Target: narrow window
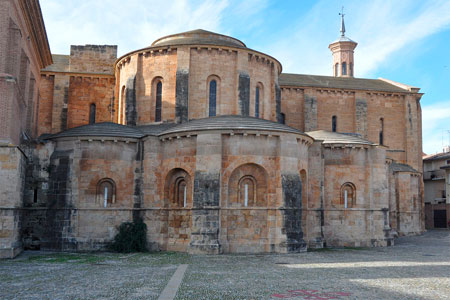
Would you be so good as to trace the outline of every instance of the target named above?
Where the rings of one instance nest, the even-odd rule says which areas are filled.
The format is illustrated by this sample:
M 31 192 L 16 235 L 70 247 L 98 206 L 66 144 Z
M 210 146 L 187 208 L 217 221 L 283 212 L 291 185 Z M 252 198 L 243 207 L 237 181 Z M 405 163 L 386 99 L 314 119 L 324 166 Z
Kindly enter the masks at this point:
M 342 75 L 347 75 L 347 67 L 346 62 L 343 62 L 342 65 Z
M 339 65 L 337 62 L 335 65 L 335 76 L 338 76 L 339 74 Z
M 109 206 L 113 203 L 115 203 L 115 187 L 114 182 L 110 179 L 104 179 L 100 180 L 97 186 L 97 196 L 101 205 L 105 208 Z
M 256 183 L 255 179 L 251 176 L 244 176 L 239 182 L 238 184 L 239 188 L 239 201 L 243 201 L 244 207 L 249 207 L 256 205 L 255 193 L 256 189 Z
M 349 66 L 349 70 L 350 76 L 353 76 L 353 63 L 350 63 Z
M 37 203 L 37 188 L 34 189 L 33 199 L 33 203 Z
M 336 116 L 332 116 L 332 132 L 336 132 L 337 130 L 337 118 Z
M 384 144 L 384 119 L 382 118 L 380 118 L 380 125 L 379 140 L 379 144 L 382 145 Z
M 345 204 L 345 208 L 348 208 L 348 190 L 346 189 L 344 190 Z
M 106 184 L 104 187 L 104 205 L 105 209 L 107 207 L 108 199 L 108 187 Z
M 248 184 L 245 184 L 244 187 L 244 193 L 245 201 L 244 199 L 245 203 L 244 204 L 246 208 L 248 205 Z
M 118 108 L 119 113 L 118 120 L 119 120 L 119 124 L 124 124 L 125 108 L 125 103 L 126 103 L 125 99 L 126 93 L 126 89 L 124 85 L 122 88 L 121 97 L 119 103 L 119 110 Z
M 163 82 L 159 81 L 156 86 L 156 96 L 155 115 L 155 122 L 159 122 L 161 121 L 162 107 L 162 83 Z
M 187 201 L 187 187 L 186 182 L 184 178 L 178 178 L 176 182 L 177 186 L 176 187 L 176 197 L 175 202 L 177 206 L 182 207 L 186 207 Z
M 355 204 L 355 190 L 356 192 L 355 186 L 351 183 L 346 183 L 341 186 L 340 204 L 342 205 L 346 208 L 350 208 L 354 206 Z
M 89 124 L 94 124 L 96 121 L 96 106 L 93 102 L 90 106 L 89 119 Z
M 216 102 L 217 88 L 217 84 L 216 80 L 211 80 L 209 86 L 209 117 L 216 116 Z
M 260 91 L 259 87 L 256 87 L 255 94 L 255 117 L 258 118 L 259 118 L 259 103 Z
M 281 124 L 285 124 L 285 115 L 286 114 L 282 113 L 280 115 L 280 122 Z
M 187 189 L 185 184 L 183 187 L 183 207 L 186 207 L 187 201 Z

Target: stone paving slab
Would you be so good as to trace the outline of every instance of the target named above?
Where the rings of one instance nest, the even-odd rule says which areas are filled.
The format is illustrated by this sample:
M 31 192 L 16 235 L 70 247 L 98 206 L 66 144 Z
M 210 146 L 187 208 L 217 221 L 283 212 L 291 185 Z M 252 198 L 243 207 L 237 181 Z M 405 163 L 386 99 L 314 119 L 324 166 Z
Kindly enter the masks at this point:
M 193 256 L 182 253 L 163 253 L 122 255 L 106 253 L 92 254 L 64 254 L 27 252 L 15 259 L 0 261 L 0 299 L 157 299 L 180 265 L 188 265 L 175 299 L 345 299 L 450 299 L 450 230 L 428 232 L 421 236 L 398 238 L 394 247 L 363 249 L 328 249 L 297 254 L 278 255 L 203 255 Z

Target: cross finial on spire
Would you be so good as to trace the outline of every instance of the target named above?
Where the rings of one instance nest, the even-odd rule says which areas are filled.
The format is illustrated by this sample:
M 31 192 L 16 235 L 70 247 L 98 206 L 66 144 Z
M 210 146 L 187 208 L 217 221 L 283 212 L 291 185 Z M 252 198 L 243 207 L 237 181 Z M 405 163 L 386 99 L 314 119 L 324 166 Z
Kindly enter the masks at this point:
M 340 30 L 342 38 L 344 35 L 345 37 L 345 31 L 344 16 L 345 15 L 344 12 L 344 8 L 342 5 L 342 9 L 341 13 L 338 14 L 341 16 L 341 30 Z

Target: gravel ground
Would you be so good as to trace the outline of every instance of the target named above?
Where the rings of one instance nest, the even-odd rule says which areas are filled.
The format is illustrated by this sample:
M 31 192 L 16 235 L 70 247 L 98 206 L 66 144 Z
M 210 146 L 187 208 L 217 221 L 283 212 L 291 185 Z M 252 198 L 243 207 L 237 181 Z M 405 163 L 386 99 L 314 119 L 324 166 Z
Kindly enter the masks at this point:
M 280 255 L 244 255 L 194 256 L 178 253 L 137 254 L 125 255 L 104 253 L 100 254 L 64 254 L 36 252 L 26 252 L 13 260 L 0 261 L 0 299 L 156 299 L 180 264 L 189 265 L 175 299 L 409 299 L 450 299 L 450 230 L 428 232 L 421 236 L 398 238 L 394 247 L 363 249 L 327 249 L 298 254 Z

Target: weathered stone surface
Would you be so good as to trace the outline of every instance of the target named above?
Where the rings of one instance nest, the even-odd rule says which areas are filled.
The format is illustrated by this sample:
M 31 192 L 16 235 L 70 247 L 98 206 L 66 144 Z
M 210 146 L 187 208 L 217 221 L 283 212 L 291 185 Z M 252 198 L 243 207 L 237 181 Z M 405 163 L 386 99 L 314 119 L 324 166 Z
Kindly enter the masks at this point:
M 203 172 L 197 171 L 195 174 L 194 180 L 193 203 L 194 207 L 199 207 L 199 208 L 207 206 L 218 206 L 220 202 L 220 174 L 214 173 Z
M 125 110 L 126 118 L 126 124 L 129 125 L 133 126 L 137 125 L 136 121 L 137 121 L 136 99 L 136 78 L 137 77 L 133 76 L 127 80 L 126 89 L 126 106 Z
M 282 180 L 283 198 L 283 208 L 282 212 L 283 216 L 283 227 L 286 233 L 286 238 L 285 247 L 288 252 L 293 252 L 306 251 L 306 244 L 303 238 L 302 226 L 301 222 L 302 210 L 302 184 L 300 175 L 295 174 L 286 174 L 281 176 Z
M 250 108 L 249 109 L 250 97 L 250 78 L 248 74 L 241 72 L 239 74 L 239 84 L 238 88 L 239 94 L 239 102 L 240 114 L 244 116 L 249 116 L 249 112 Z
M 189 71 L 177 71 L 176 76 L 176 104 L 175 108 L 176 110 L 175 115 L 177 124 L 188 121 L 188 117 L 189 95 Z

